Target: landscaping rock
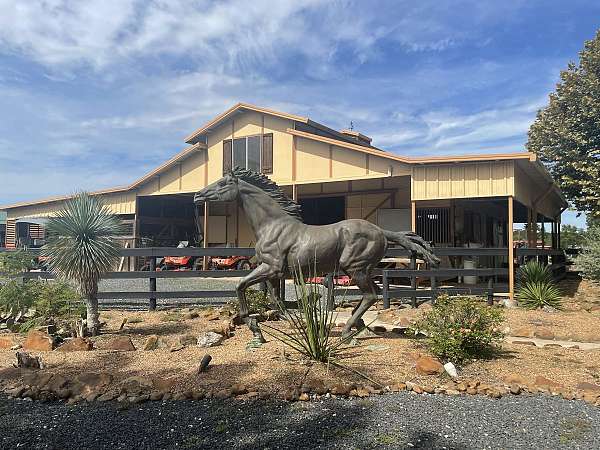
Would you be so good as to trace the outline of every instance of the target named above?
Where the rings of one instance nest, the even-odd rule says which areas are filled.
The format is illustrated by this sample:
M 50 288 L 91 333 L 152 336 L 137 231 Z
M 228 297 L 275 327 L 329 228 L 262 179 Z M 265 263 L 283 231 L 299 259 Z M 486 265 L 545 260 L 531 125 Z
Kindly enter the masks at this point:
M 150 335 L 146 340 L 144 344 L 143 349 L 145 351 L 152 351 L 158 348 L 159 341 L 159 337 L 156 335 Z
M 13 349 L 14 345 L 19 345 L 14 336 L 0 336 L 0 349 Z
M 23 349 L 30 351 L 51 351 L 54 349 L 55 345 L 54 339 L 47 333 L 42 331 L 36 330 L 31 330 L 27 335 L 25 342 L 23 344 Z
M 103 390 L 112 382 L 113 376 L 105 372 L 100 373 L 90 372 L 85 372 L 77 376 L 70 388 L 71 394 L 74 396 L 79 396 L 83 397 L 88 395 L 93 392 L 98 392 Z
M 514 344 L 525 345 L 533 346 L 537 345 L 534 343 L 536 342 L 530 341 L 515 340 L 511 342 Z
M 406 317 L 401 317 L 393 323 L 395 325 L 401 328 L 410 328 L 412 325 L 411 321 Z
M 232 395 L 236 396 L 245 394 L 249 391 L 248 390 L 246 386 L 242 384 L 237 383 L 231 386 Z
M 514 336 L 519 337 L 533 337 L 534 333 L 533 329 L 529 327 L 520 327 L 515 329 L 510 333 Z
M 20 351 L 16 353 L 16 367 L 20 368 L 37 369 L 43 369 L 44 365 L 41 357 L 37 356 L 32 356 L 25 352 Z
M 542 376 L 536 376 L 535 380 L 534 382 L 536 386 L 541 387 L 545 387 L 549 389 L 549 390 L 553 388 L 561 388 L 562 386 L 561 384 Z
M 546 328 L 539 328 L 534 331 L 534 337 L 536 337 L 542 339 L 551 340 L 555 339 L 555 333 L 550 330 Z
M 444 372 L 444 366 L 437 360 L 431 357 L 427 356 L 421 356 L 416 362 L 416 370 L 418 374 L 425 375 L 438 375 Z
M 452 362 L 449 362 L 445 364 L 444 363 L 443 367 L 446 372 L 449 376 L 453 378 L 457 378 L 458 376 L 458 374 L 456 368 Z
M 77 337 L 70 339 L 66 340 L 62 345 L 57 348 L 57 351 L 65 352 L 82 351 L 88 351 L 93 350 L 93 344 L 89 341 L 81 337 Z
M 121 383 L 121 392 L 126 393 L 130 396 L 140 395 L 153 389 L 154 385 L 153 380 L 147 377 L 138 376 L 134 376 L 126 379 Z
M 510 390 L 511 394 L 516 395 L 520 394 L 521 393 L 521 389 L 519 385 L 517 384 L 513 384 L 510 386 Z
M 136 349 L 130 337 L 128 336 L 115 336 L 105 340 L 101 340 L 97 341 L 96 346 L 97 348 L 102 350 L 123 351 L 135 351 Z
M 504 381 L 508 384 L 526 385 L 528 382 L 525 378 L 520 375 L 516 374 L 508 374 L 504 379 Z
M 600 394 L 600 385 L 599 385 L 592 383 L 586 382 L 582 382 L 577 384 L 576 389 L 578 390 L 596 393 Z
M 209 331 L 201 334 L 197 339 L 197 345 L 200 347 L 212 347 L 220 344 L 225 338 L 220 334 Z
M 199 313 L 195 311 L 192 311 L 184 315 L 184 319 L 187 320 L 191 320 L 199 317 Z
M 102 402 L 115 400 L 119 395 L 119 393 L 115 390 L 110 390 L 96 398 L 97 401 Z

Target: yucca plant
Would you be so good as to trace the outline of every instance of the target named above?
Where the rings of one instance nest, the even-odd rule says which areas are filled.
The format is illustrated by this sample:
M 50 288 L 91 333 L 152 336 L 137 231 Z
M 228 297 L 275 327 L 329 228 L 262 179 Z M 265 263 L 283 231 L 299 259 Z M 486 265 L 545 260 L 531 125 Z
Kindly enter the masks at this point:
M 562 305 L 562 300 L 561 293 L 557 286 L 552 282 L 528 282 L 519 287 L 517 293 L 517 297 L 520 304 L 526 308 L 533 309 L 543 308 L 545 305 L 556 309 L 561 309 Z
M 285 305 L 277 299 L 282 316 L 288 323 L 291 331 L 286 331 L 264 324 L 262 326 L 267 334 L 296 350 L 308 358 L 319 362 L 330 363 L 344 349 L 346 344 L 356 333 L 340 338 L 334 338 L 331 333 L 335 325 L 334 318 L 334 312 L 329 310 L 322 300 L 319 290 L 315 284 L 306 282 L 301 268 L 295 270 L 295 294 L 298 305 L 298 310 L 287 309 Z
M 122 222 L 96 197 L 84 192 L 78 194 L 68 201 L 58 215 L 49 219 L 47 226 L 48 237 L 47 243 L 42 249 L 42 255 L 47 257 L 50 270 L 61 278 L 75 283 L 86 304 L 87 315 L 86 324 L 89 334 L 98 335 L 99 327 L 98 298 L 98 283 L 102 275 L 114 268 L 119 255 L 120 246 L 115 237 L 123 231 Z
M 561 309 L 562 303 L 561 293 L 554 280 L 551 272 L 548 267 L 541 264 L 536 261 L 531 261 L 519 268 L 517 275 L 517 299 L 522 306 L 531 309 L 543 308 L 545 306 Z

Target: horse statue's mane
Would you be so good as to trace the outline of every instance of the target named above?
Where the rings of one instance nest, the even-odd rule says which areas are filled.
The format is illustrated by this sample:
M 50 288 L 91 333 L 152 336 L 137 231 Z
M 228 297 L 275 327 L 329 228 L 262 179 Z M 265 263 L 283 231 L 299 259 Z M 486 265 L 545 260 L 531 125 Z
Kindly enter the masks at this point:
M 301 206 L 295 201 L 286 196 L 279 186 L 265 175 L 249 170 L 238 167 L 235 167 L 232 172 L 236 177 L 262 190 L 279 204 L 284 212 L 293 217 L 301 221 L 303 220 L 301 214 Z

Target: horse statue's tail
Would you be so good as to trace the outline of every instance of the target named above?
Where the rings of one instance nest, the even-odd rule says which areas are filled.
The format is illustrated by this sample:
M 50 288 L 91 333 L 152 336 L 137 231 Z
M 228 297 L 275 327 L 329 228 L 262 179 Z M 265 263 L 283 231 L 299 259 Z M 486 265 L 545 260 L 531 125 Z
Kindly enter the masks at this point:
M 396 232 L 382 229 L 384 235 L 389 242 L 397 244 L 409 251 L 415 253 L 417 257 L 422 259 L 429 264 L 433 266 L 439 265 L 440 261 L 433 253 L 431 246 L 427 242 L 414 232 Z

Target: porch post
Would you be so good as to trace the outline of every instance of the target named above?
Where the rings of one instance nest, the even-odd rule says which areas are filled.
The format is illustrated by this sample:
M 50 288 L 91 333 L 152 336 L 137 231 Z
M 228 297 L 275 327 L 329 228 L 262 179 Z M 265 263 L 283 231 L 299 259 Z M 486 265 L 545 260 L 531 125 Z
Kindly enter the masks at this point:
M 204 236 L 203 239 L 203 247 L 206 248 L 208 247 L 208 223 L 209 207 L 209 203 L 207 200 L 204 204 L 204 208 L 203 229 Z M 208 270 L 208 258 L 207 256 L 203 256 L 203 270 Z
M 412 231 L 416 233 L 416 203 L 417 202 L 413 201 L 411 203 L 411 227 Z
M 509 195 L 508 200 L 508 221 L 507 225 L 508 235 L 508 269 L 509 291 L 509 298 L 511 303 L 514 302 L 514 278 L 515 274 L 514 261 L 514 225 L 513 202 L 513 197 Z

